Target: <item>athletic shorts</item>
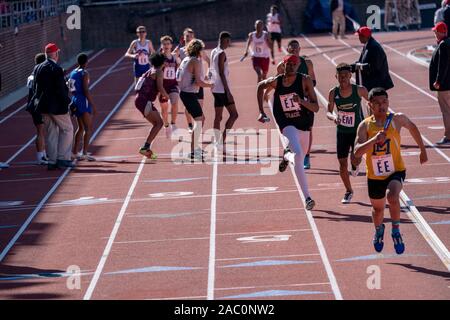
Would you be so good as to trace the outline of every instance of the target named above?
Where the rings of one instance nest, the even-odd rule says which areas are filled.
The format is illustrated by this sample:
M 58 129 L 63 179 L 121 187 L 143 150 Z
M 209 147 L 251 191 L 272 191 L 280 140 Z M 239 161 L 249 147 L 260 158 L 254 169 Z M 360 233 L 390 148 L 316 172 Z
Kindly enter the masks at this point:
M 33 120 L 33 124 L 36 126 L 44 124 L 42 114 L 38 112 L 34 111 L 28 110 L 29 111 L 31 115 Z
M 169 95 L 169 99 L 171 104 L 176 104 L 178 102 L 179 94 L 178 90 L 174 91 L 171 92 L 166 90 L 166 91 Z M 159 95 L 159 102 L 161 103 L 165 103 L 169 101 L 160 94 Z
M 337 131 L 337 144 L 336 148 L 337 152 L 337 158 L 339 159 L 348 158 L 348 157 L 350 150 L 354 151 L 354 144 L 356 137 L 356 133 L 346 133 Z
M 192 93 L 180 91 L 180 97 L 186 109 L 189 113 L 194 119 L 202 116 L 203 112 L 200 104 L 198 100 L 198 94 L 196 93 Z
M 252 57 L 252 61 L 254 69 L 260 68 L 265 74 L 268 73 L 270 62 L 270 58 L 258 57 Z
M 233 102 L 230 103 L 228 100 L 227 94 L 225 93 L 213 93 L 214 99 L 214 107 L 226 107 L 233 104 Z
M 406 171 L 397 171 L 385 179 L 383 180 L 368 179 L 368 189 L 369 197 L 372 199 L 383 199 L 386 195 L 387 188 L 389 183 L 394 180 L 400 181 L 403 185 L 403 183 L 406 177 Z
M 75 110 L 73 114 L 78 118 L 82 117 L 85 112 L 92 114 L 92 108 L 88 101 L 86 97 L 81 95 L 76 95 L 72 97 L 72 103 L 75 107 Z
M 202 87 L 200 87 L 199 92 L 197 94 L 197 99 L 199 100 L 203 100 L 204 98 L 204 88 Z
M 140 111 L 145 119 L 149 112 L 154 111 L 158 111 L 154 105 L 151 101 L 147 101 L 144 99 L 135 99 L 135 107 Z
M 279 33 L 271 32 L 270 35 L 271 40 L 274 41 L 281 42 L 282 37 L 281 34 L 282 33 Z

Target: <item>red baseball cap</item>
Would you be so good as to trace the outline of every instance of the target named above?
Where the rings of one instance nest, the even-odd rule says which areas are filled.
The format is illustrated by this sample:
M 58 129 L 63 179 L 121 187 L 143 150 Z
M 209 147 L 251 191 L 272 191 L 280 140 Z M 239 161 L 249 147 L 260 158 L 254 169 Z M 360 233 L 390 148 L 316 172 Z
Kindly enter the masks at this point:
M 283 62 L 286 63 L 290 62 L 294 64 L 298 64 L 300 60 L 298 56 L 294 55 L 288 55 L 283 58 Z
M 56 44 L 52 43 L 50 43 L 45 46 L 45 53 L 53 53 L 59 51 L 59 49 Z
M 447 33 L 448 29 L 446 24 L 444 22 L 440 22 L 436 24 L 432 29 L 432 31 L 435 31 L 439 33 Z
M 369 27 L 365 26 L 362 26 L 364 27 L 360 27 L 356 32 L 355 35 L 361 35 L 365 37 L 370 37 L 372 35 L 372 31 Z

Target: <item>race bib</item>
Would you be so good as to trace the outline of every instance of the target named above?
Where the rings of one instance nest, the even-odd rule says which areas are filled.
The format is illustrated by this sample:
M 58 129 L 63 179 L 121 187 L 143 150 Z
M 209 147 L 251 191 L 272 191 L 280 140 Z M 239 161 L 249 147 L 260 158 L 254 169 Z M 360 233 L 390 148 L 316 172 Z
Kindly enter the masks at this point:
M 256 44 L 255 47 L 255 51 L 258 55 L 259 54 L 263 53 L 263 45 L 261 44 Z
M 172 80 L 176 79 L 177 74 L 176 73 L 175 67 L 165 67 L 164 70 L 164 79 L 168 80 Z
M 289 93 L 291 94 L 281 95 L 279 96 L 281 103 L 282 108 L 284 112 L 289 112 L 298 111 L 301 109 L 301 105 L 297 102 L 294 101 L 294 93 Z
M 140 52 L 138 55 L 138 64 L 141 65 L 147 65 L 149 64 L 149 60 L 148 55 L 144 52 Z
M 355 125 L 355 114 L 354 112 L 350 112 L 338 111 L 338 118 L 340 126 L 349 127 L 353 128 Z
M 67 85 L 68 87 L 70 92 L 75 92 L 76 90 L 75 84 L 75 80 L 74 79 L 70 79 L 67 81 Z
M 395 168 L 393 159 L 392 154 L 385 154 L 387 155 L 373 156 L 372 157 L 372 165 L 375 176 L 389 176 L 395 172 Z

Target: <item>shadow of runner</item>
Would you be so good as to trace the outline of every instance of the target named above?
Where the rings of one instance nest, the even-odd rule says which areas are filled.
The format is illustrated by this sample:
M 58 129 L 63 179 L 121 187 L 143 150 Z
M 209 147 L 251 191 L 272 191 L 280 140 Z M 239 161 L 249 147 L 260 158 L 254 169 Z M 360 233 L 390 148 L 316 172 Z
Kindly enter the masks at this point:
M 450 281 L 450 272 L 449 272 L 434 270 L 422 267 L 411 265 L 413 264 L 399 263 L 388 263 L 388 264 L 401 266 L 414 271 L 417 272 L 431 275 L 435 276 L 442 277 L 448 281 Z

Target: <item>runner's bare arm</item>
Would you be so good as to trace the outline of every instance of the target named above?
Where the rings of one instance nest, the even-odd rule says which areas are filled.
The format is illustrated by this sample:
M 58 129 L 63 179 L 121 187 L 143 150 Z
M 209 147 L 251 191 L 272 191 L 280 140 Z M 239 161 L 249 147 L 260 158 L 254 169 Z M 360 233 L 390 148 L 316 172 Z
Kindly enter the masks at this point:
M 363 98 L 367 101 L 369 101 L 368 96 L 368 90 L 363 86 L 358 86 L 358 95 L 362 98 Z
M 201 73 L 202 65 L 201 67 L 202 62 L 200 59 L 196 59 L 192 62 L 191 62 L 193 70 L 193 74 L 195 75 L 195 81 L 196 85 L 201 86 L 199 87 L 210 88 L 214 86 L 210 83 L 209 83 L 203 81 L 202 72 Z
M 309 99 L 305 100 L 299 98 L 299 103 L 308 109 L 313 112 L 318 112 L 320 107 L 319 106 L 313 83 L 310 77 L 306 75 L 307 76 L 303 76 L 303 86 L 305 94 L 305 96 Z
M 275 58 L 274 57 L 273 42 L 270 38 L 268 34 L 266 34 L 266 43 L 269 47 L 271 54 L 272 59 L 274 62 Z
M 248 52 L 250 45 L 252 41 L 252 33 L 249 33 L 244 54 L 244 57 L 248 56 Z
M 305 59 L 308 70 L 308 74 L 311 78 L 315 87 L 316 84 L 316 79 L 314 69 L 313 62 L 309 59 Z
M 90 77 L 88 72 L 86 70 L 83 76 L 83 92 L 87 99 L 89 104 L 92 106 L 92 110 L 94 115 L 96 114 L 96 107 L 94 103 L 91 95 L 89 91 L 89 79 Z
M 336 115 L 334 113 L 335 99 L 334 101 L 335 88 L 332 88 L 329 93 L 328 104 L 328 111 L 326 115 L 329 120 L 333 121 L 337 124 L 338 119 Z
M 355 157 L 360 158 L 365 154 L 372 149 L 374 144 L 377 143 L 377 138 L 382 132 L 381 130 L 377 135 L 370 139 L 368 139 L 368 135 L 367 131 L 366 122 L 362 121 L 359 125 L 357 131 L 357 136 L 355 140 L 355 142 L 354 153 Z
M 227 95 L 232 97 L 231 94 L 227 81 L 225 74 L 225 63 L 226 57 L 225 52 L 221 52 L 219 56 L 218 66 L 219 68 L 219 73 L 225 92 Z
M 271 89 L 271 90 L 276 88 L 277 79 L 276 77 L 272 77 L 262 81 L 258 83 L 257 90 L 257 98 L 259 110 L 261 114 L 265 114 L 263 106 L 263 101 L 264 91 L 267 89 Z
M 156 51 L 155 50 L 153 44 L 151 40 L 149 40 L 149 46 L 148 44 L 149 49 L 149 53 L 152 54 Z
M 130 45 L 130 46 L 125 54 L 125 57 L 132 58 L 130 59 L 135 59 L 137 54 L 133 53 L 135 49 L 136 44 L 136 40 L 133 40 Z
M 422 164 L 428 161 L 428 158 L 425 146 L 421 135 L 419 130 L 415 124 L 405 115 L 401 113 L 396 113 L 393 120 L 400 131 L 401 127 L 405 127 L 410 133 L 413 138 L 419 147 L 421 151 L 419 157 L 420 163 Z
M 202 51 L 202 60 L 203 58 L 204 62 L 205 60 L 208 66 L 209 69 L 210 67 L 210 58 L 208 54 L 203 50 Z
M 165 99 L 169 99 L 170 98 L 163 85 L 163 81 L 164 77 L 163 72 L 161 68 L 157 68 L 159 69 L 156 72 L 156 74 L 157 88 L 160 93 Z

